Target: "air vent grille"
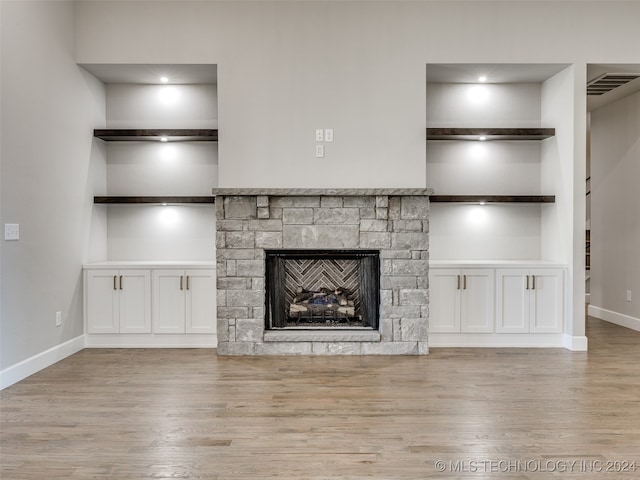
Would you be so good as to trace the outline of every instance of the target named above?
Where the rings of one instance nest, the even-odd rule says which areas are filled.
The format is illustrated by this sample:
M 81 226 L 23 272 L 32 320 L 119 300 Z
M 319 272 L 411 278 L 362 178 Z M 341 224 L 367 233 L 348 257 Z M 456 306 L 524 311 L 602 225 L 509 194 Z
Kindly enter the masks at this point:
M 640 77 L 640 74 L 636 73 L 606 73 L 592 80 L 587 83 L 587 95 L 593 95 L 597 96 L 602 95 L 618 87 L 626 84 Z

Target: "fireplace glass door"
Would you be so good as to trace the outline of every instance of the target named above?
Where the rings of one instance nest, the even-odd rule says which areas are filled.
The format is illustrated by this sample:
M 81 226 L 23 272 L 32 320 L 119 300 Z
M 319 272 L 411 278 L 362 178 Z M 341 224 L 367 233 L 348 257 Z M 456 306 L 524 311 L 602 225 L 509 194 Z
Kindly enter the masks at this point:
M 366 250 L 271 250 L 266 252 L 266 329 L 377 329 L 379 306 L 379 252 Z

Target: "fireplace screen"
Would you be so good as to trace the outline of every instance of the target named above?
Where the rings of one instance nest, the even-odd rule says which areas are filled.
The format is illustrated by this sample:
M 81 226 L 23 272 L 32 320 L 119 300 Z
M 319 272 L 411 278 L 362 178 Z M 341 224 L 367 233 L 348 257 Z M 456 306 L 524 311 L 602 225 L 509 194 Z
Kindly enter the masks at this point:
M 279 250 L 266 252 L 266 328 L 271 329 L 363 328 L 370 329 L 377 329 L 379 297 L 379 255 L 377 251 L 350 250 Z

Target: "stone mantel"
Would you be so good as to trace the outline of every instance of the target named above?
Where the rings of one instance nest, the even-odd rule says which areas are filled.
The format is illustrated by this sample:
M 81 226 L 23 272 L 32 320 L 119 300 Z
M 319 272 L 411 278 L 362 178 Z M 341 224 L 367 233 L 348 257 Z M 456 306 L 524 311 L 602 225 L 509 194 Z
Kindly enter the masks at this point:
M 428 196 L 434 194 L 433 189 L 427 188 L 422 189 L 416 188 L 354 188 L 342 189 L 320 188 L 310 188 L 306 189 L 302 188 L 214 188 L 211 193 L 216 196 L 320 196 L 415 196 Z
M 218 355 L 275 355 L 282 354 L 345 355 L 419 355 L 428 353 L 429 196 L 433 194 L 433 189 L 403 188 L 216 188 L 211 191 L 216 197 L 216 215 Z M 265 250 L 378 250 L 380 259 L 380 295 L 378 331 L 316 331 L 268 330 L 265 326 Z

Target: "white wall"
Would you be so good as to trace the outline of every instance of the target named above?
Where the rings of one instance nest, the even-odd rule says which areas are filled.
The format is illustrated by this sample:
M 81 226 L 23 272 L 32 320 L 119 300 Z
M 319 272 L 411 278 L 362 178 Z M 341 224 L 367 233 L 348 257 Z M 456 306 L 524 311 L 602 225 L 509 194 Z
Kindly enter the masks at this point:
M 217 91 L 214 85 L 200 85 L 196 84 L 172 85 L 108 84 L 106 88 L 107 102 L 107 128 L 140 128 L 144 129 L 167 128 L 193 128 L 197 129 L 218 128 L 217 109 Z
M 596 314 L 613 321 L 628 317 L 629 325 L 640 328 L 640 220 L 640 198 L 638 194 L 638 182 L 640 178 L 640 92 L 591 112 L 591 285 L 591 305 L 597 308 Z M 626 302 L 626 290 L 632 291 L 632 302 Z
M 585 332 L 583 319 L 585 312 L 584 300 L 585 290 L 585 194 L 586 164 L 586 119 L 581 119 L 581 115 L 586 111 L 586 95 L 573 95 L 575 91 L 583 92 L 582 88 L 586 83 L 585 70 L 568 67 L 544 82 L 542 86 L 541 105 L 542 124 L 555 126 L 556 136 L 544 141 L 542 146 L 541 185 L 543 192 L 557 194 L 554 208 L 544 210 L 542 221 L 542 256 L 547 259 L 567 264 L 568 268 L 568 297 L 565 303 L 568 321 L 564 331 L 572 337 L 583 337 Z
M 2 241 L 1 343 L 0 371 L 83 334 L 81 265 L 89 253 L 89 236 L 92 196 L 104 171 L 99 149 L 92 152 L 92 128 L 104 125 L 105 108 L 103 86 L 76 65 L 74 57 L 74 2 L 1 2 L 1 50 L 2 145 L 1 223 L 20 223 L 20 241 Z M 63 326 L 55 327 L 55 311 L 62 311 Z

